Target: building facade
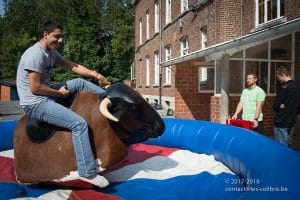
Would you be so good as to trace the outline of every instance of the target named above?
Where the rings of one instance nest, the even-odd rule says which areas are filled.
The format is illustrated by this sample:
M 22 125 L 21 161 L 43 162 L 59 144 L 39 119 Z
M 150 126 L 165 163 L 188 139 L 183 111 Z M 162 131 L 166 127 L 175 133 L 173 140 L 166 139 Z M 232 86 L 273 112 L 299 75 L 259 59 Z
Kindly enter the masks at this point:
M 258 85 L 263 88 L 267 95 L 263 108 L 264 118 L 264 131 L 267 136 L 273 136 L 273 120 L 274 114 L 272 107 L 278 84 L 276 77 L 276 68 L 282 65 L 289 67 L 295 80 L 300 84 L 300 0 L 164 0 L 134 0 L 135 10 L 135 53 L 134 76 L 136 88 L 150 103 L 157 101 L 166 109 L 174 110 L 174 116 L 180 118 L 207 120 L 224 123 L 227 117 L 233 114 L 240 97 L 242 89 L 246 87 L 246 74 L 251 71 L 258 74 Z

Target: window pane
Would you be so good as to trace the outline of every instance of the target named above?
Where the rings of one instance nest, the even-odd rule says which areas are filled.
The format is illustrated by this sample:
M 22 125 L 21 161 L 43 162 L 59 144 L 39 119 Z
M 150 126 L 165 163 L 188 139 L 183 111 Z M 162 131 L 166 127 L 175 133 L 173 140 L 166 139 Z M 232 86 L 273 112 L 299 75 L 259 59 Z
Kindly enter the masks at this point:
M 246 64 L 246 75 L 250 72 L 255 72 L 258 77 L 257 85 L 258 85 L 266 92 L 267 92 L 268 84 L 268 63 L 266 62 L 251 61 L 247 61 Z M 246 86 L 247 84 L 245 81 L 245 84 Z M 245 76 L 245 80 L 246 81 L 246 77 Z
M 268 57 L 268 47 L 267 43 L 266 43 L 256 46 L 250 48 L 246 50 L 246 58 L 250 58 L 267 59 Z
M 183 44 L 183 48 L 186 48 L 186 39 L 183 39 L 182 44 Z
M 280 86 L 278 79 L 277 81 L 276 70 L 281 66 L 285 66 L 290 70 L 291 70 L 290 65 L 291 67 L 291 63 L 286 63 L 272 62 L 271 64 L 270 81 L 270 93 L 276 93 L 278 90 L 279 85 Z
M 229 93 L 237 94 L 241 93 L 241 92 L 243 88 L 243 61 L 232 61 L 232 59 L 229 63 L 229 76 L 230 74 L 229 83 Z
M 291 51 L 292 39 L 291 35 L 288 35 L 271 41 L 271 59 L 280 60 L 291 60 Z
M 243 51 L 238 51 L 240 52 L 237 52 L 230 56 L 232 58 L 242 58 L 243 56 Z
M 264 1 L 262 1 L 260 0 L 259 5 L 259 9 L 258 7 L 259 11 L 259 24 L 264 23 Z
M 205 70 L 201 70 L 201 66 L 199 69 L 199 80 L 201 80 L 201 78 L 205 77 L 206 81 L 198 81 L 200 82 L 199 86 L 200 88 L 200 92 L 203 91 L 213 91 L 214 89 L 214 81 L 215 73 L 214 68 L 210 67 Z M 206 72 L 206 76 L 204 75 L 203 77 L 201 74 L 201 72 Z
M 207 81 L 207 67 L 201 67 L 200 70 L 200 84 L 208 82 Z
M 285 7 L 284 0 L 280 0 L 280 16 L 284 16 L 285 14 Z
M 273 19 L 272 16 L 272 0 L 267 0 L 267 19 L 268 21 L 272 19 Z
M 270 19 L 274 19 L 280 16 L 277 16 L 277 8 L 278 10 L 277 0 L 272 0 L 272 4 L 271 7 L 272 5 L 270 13 L 272 13 L 272 18 Z

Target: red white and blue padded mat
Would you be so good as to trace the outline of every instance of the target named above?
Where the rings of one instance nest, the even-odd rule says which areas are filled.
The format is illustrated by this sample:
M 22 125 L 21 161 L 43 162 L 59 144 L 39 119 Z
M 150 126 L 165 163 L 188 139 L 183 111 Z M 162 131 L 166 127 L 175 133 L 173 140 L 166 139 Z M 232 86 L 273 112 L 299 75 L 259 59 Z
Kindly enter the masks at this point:
M 193 199 L 198 200 L 205 199 L 209 200 L 220 199 L 237 199 L 241 194 L 241 192 L 229 192 L 225 190 L 230 186 L 241 190 L 245 187 L 241 184 L 235 182 L 240 178 L 228 168 L 220 162 L 216 161 L 213 156 L 195 153 L 186 150 L 143 144 L 139 144 L 130 146 L 128 156 L 116 166 L 103 174 L 110 180 L 110 186 L 104 189 L 100 189 L 83 182 L 77 181 L 65 184 L 21 184 L 16 181 L 13 158 L 13 150 L 9 150 L 0 152 L 0 199 L 72 199 L 110 199 L 108 200 L 118 199 L 137 200 L 144 199 L 148 200 L 161 199 L 171 200 L 180 199 Z

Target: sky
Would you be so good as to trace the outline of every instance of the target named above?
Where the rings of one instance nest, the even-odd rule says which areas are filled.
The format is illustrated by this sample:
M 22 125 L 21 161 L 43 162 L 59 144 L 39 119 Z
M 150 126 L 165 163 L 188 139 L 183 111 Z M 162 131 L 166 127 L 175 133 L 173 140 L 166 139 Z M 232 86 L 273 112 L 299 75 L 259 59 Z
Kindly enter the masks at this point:
M 0 15 L 3 15 L 4 10 L 3 5 L 3 0 L 0 0 Z

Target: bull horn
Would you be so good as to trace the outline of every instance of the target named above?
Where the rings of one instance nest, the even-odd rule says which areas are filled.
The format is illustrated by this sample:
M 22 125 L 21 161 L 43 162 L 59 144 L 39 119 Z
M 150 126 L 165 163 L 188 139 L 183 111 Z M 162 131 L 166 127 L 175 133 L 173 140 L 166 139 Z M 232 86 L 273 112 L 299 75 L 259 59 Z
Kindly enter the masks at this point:
M 113 121 L 118 122 L 119 120 L 109 112 L 108 107 L 109 106 L 111 105 L 111 100 L 110 102 L 109 98 L 105 97 L 107 98 L 104 98 L 101 102 L 99 106 L 100 113 L 105 117 L 108 119 L 112 120 Z

